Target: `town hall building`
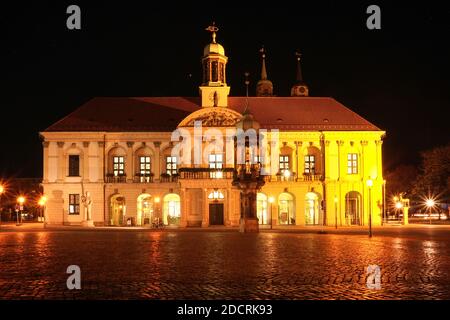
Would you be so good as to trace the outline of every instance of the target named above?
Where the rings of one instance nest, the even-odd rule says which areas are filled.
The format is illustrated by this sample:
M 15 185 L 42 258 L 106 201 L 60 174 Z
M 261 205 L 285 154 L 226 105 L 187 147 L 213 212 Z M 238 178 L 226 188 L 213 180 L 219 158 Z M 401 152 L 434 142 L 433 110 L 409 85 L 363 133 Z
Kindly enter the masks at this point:
M 94 98 L 42 132 L 44 165 L 42 185 L 47 199 L 45 218 L 48 224 L 99 226 L 135 226 L 212 227 L 217 226 L 238 227 L 241 215 L 241 191 L 233 184 L 236 168 L 225 159 L 235 156 L 233 148 L 224 148 L 224 152 L 209 152 L 201 164 L 185 164 L 173 152 L 180 141 L 173 141 L 173 133 L 177 128 L 193 132 L 199 122 L 204 130 L 212 128 L 219 132 L 235 127 L 245 114 L 250 114 L 267 133 L 277 129 L 277 142 L 272 142 L 267 148 L 268 156 L 276 154 L 277 169 L 264 176 L 264 185 L 258 190 L 256 202 L 258 223 L 262 226 L 307 226 L 322 225 L 339 226 L 368 225 L 370 218 L 373 225 L 381 225 L 383 208 L 382 143 L 386 133 L 331 97 L 310 97 L 308 85 L 303 81 L 300 64 L 300 54 L 297 55 L 297 77 L 291 88 L 291 97 L 273 96 L 273 85 L 267 75 L 264 52 L 262 52 L 261 78 L 256 85 L 256 96 L 240 97 L 231 95 L 226 76 L 227 58 L 224 48 L 216 40 L 216 26 L 208 27 L 212 35 L 211 43 L 205 46 L 202 59 L 203 77 L 198 97 L 152 97 Z M 223 141 L 225 146 L 233 141 Z

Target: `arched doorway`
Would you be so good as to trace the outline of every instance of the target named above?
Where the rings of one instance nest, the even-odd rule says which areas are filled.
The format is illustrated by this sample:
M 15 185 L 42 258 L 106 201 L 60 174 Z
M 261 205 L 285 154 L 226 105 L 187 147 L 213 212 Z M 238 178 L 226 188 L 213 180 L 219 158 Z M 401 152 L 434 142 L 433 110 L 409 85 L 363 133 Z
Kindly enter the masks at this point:
M 136 224 L 139 225 L 148 225 L 152 223 L 153 219 L 153 200 L 151 195 L 149 194 L 140 194 L 137 200 L 137 211 Z
M 361 225 L 362 221 L 361 220 L 361 195 L 359 192 L 355 191 L 351 191 L 346 194 L 345 199 L 345 214 L 346 224 L 349 225 Z
M 180 197 L 178 194 L 172 193 L 165 196 L 164 195 L 163 217 L 163 223 L 166 225 L 178 225 L 180 221 L 181 214 L 180 207 Z
M 263 193 L 257 193 L 257 216 L 259 220 L 259 224 L 268 224 L 270 223 L 267 206 L 268 208 L 268 200 L 267 196 Z
M 279 224 L 284 225 L 294 225 L 296 224 L 295 217 L 295 213 L 294 200 L 293 196 L 289 193 L 284 192 L 286 193 L 281 193 L 278 198 L 279 216 Z
M 305 197 L 305 224 L 308 225 L 318 225 L 319 223 L 319 197 L 316 193 L 312 192 L 308 192 Z
M 111 197 L 110 204 L 110 225 L 117 226 L 124 225 L 125 223 L 126 207 L 125 198 L 121 195 L 114 195 Z

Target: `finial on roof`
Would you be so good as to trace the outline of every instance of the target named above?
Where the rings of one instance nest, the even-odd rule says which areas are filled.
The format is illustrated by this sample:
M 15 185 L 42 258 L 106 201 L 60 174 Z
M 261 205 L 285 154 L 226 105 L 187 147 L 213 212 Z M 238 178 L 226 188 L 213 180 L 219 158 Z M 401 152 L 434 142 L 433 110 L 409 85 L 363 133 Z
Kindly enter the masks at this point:
M 260 51 L 262 59 L 261 79 L 262 80 L 267 80 L 267 74 L 265 60 L 265 50 L 263 45 Z
M 301 68 L 301 64 L 300 62 L 302 54 L 298 51 L 296 51 L 295 54 L 297 62 L 297 71 L 296 80 L 294 84 L 291 89 L 291 96 L 295 96 L 300 97 L 305 96 L 309 96 L 309 89 L 307 85 L 303 80 L 303 78 Z
M 266 56 L 266 52 L 264 46 L 262 46 L 262 48 L 258 51 L 260 51 L 262 63 L 261 68 L 261 79 L 257 82 L 256 89 L 256 96 L 261 97 L 268 97 L 273 96 L 273 86 L 272 82 L 268 79 L 266 65 L 265 60 Z
M 216 33 L 219 29 L 219 28 L 215 26 L 215 22 L 213 21 L 212 25 L 208 26 L 205 30 L 211 32 L 212 38 L 212 43 L 216 43 Z
M 250 84 L 249 77 L 249 72 L 246 72 L 244 73 L 245 77 L 246 93 L 246 105 L 244 110 L 244 114 L 248 113 L 248 109 L 249 101 L 248 103 L 249 93 L 249 82 Z
M 303 80 L 301 68 L 301 64 L 300 62 L 302 54 L 298 51 L 295 52 L 295 53 L 297 61 L 297 70 L 296 81 L 299 83 L 303 82 Z

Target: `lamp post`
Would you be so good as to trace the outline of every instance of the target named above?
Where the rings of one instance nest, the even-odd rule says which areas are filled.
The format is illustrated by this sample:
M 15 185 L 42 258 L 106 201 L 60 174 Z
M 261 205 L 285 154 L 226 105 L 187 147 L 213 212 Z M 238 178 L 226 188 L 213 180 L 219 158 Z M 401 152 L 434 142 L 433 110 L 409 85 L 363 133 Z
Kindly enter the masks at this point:
M 369 193 L 368 205 L 369 209 L 369 236 L 371 239 L 372 235 L 372 205 L 371 194 L 371 190 L 373 185 L 373 181 L 370 179 L 368 180 L 367 181 L 367 185 Z
M 38 203 L 41 208 L 41 212 L 43 217 L 40 217 L 44 224 L 44 228 L 45 226 L 45 214 L 47 198 L 44 194 L 40 199 Z
M 1 218 L 2 211 L 1 202 L 1 198 L 3 194 L 5 191 L 5 190 L 4 186 L 0 184 L 0 226 L 2 221 Z
M 273 204 L 275 200 L 273 196 L 270 196 L 268 199 L 269 202 L 271 206 L 270 213 L 271 217 L 270 222 L 270 229 L 274 228 L 273 227 Z
M 17 213 L 19 214 L 20 212 L 20 224 L 19 221 L 19 216 L 17 216 L 17 226 L 21 225 L 22 221 L 22 219 L 23 205 L 25 201 L 25 197 L 21 196 L 20 195 L 17 199 L 17 201 L 19 204 L 19 211 Z
M 156 214 L 157 217 L 156 218 L 157 224 L 156 225 L 158 229 L 160 226 L 160 220 L 161 222 L 160 218 L 159 209 L 160 197 L 156 196 L 154 200 L 155 204 Z
M 335 208 L 335 229 L 337 229 L 337 210 L 338 198 L 335 194 L 334 200 Z
M 435 205 L 435 201 L 433 199 L 429 198 L 430 199 L 426 199 L 425 204 L 428 208 L 429 212 L 429 221 L 430 225 L 432 224 L 431 219 L 431 210 Z

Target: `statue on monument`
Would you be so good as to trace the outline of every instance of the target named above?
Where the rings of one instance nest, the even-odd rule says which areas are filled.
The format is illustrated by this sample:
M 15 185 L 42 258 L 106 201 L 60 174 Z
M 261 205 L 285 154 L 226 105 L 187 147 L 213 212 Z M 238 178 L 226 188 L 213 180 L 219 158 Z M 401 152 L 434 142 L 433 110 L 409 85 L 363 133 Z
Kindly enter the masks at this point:
M 90 192 L 88 191 L 84 194 L 84 189 L 82 184 L 82 192 L 81 201 L 83 205 L 84 211 L 84 218 L 82 224 L 84 226 L 90 227 L 94 227 L 94 223 L 92 219 L 92 208 L 93 200 L 92 200 Z

